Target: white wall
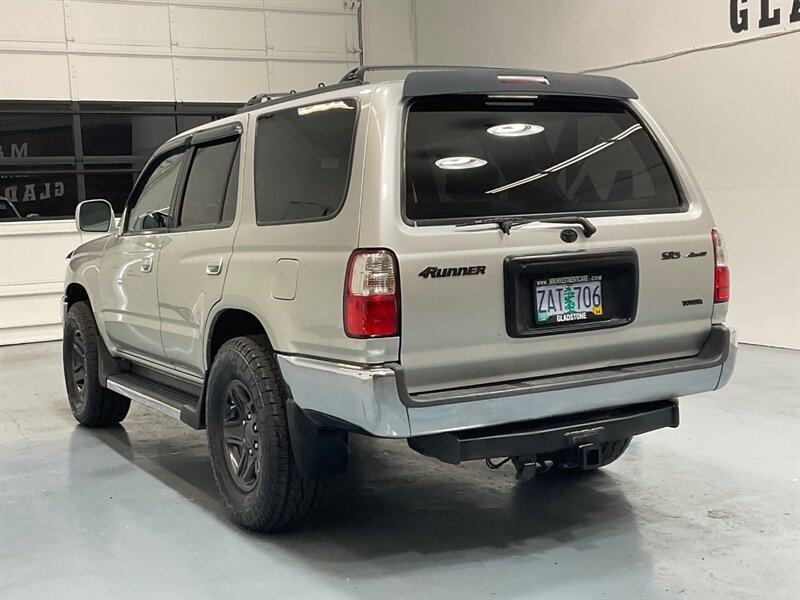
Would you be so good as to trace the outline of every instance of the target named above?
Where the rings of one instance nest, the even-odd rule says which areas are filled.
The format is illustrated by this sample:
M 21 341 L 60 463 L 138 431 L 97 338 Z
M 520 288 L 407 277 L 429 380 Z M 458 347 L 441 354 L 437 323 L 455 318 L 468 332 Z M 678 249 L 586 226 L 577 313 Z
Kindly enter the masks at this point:
M 355 0 L 0 0 L 0 100 L 80 100 L 186 102 L 244 102 L 256 93 L 300 90 L 338 81 L 345 72 L 360 64 L 359 2 Z M 82 242 L 72 221 L 24 222 L 0 223 L 0 345 L 60 338 L 60 299 L 66 253 Z
M 369 58 L 364 64 L 416 64 L 416 20 L 414 12 L 415 4 L 410 0 L 369 0 L 362 5 L 362 31 L 364 46 L 364 55 Z
M 606 0 L 508 0 L 491 2 L 482 0 L 365 0 L 365 17 L 390 3 L 394 15 L 409 13 L 418 63 L 516 66 L 546 70 L 589 71 L 617 76 L 630 83 L 671 134 L 689 162 L 729 243 L 733 282 L 730 322 L 738 328 L 743 341 L 800 349 L 800 192 L 800 21 L 790 22 L 790 15 L 798 0 L 771 0 L 767 20 L 778 10 L 778 24 L 759 28 L 761 2 L 736 3 L 736 11 L 747 9 L 748 31 L 732 32 L 729 0 L 652 0 L 645 2 Z M 394 32 L 404 29 L 399 22 L 389 22 L 392 34 L 371 30 L 369 37 L 388 42 L 374 49 L 367 43 L 364 62 L 405 62 L 409 53 L 403 39 L 393 55 Z

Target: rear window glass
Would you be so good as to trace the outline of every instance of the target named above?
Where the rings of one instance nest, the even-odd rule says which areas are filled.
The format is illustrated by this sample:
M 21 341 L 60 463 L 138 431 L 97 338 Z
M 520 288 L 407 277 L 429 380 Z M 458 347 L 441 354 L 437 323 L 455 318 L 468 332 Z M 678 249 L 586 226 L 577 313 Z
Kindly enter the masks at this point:
M 611 101 L 579 101 L 552 98 L 511 101 L 486 98 L 459 99 L 440 98 L 415 102 L 409 110 L 406 134 L 406 216 L 413 220 L 444 220 L 494 216 L 575 213 L 658 211 L 676 210 L 680 205 L 680 200 L 668 170 L 650 135 L 624 105 Z
M 345 99 L 279 111 L 259 119 L 255 144 L 255 189 L 257 222 L 261 224 L 325 219 L 335 215 L 343 203 L 349 176 L 357 112 L 356 100 Z

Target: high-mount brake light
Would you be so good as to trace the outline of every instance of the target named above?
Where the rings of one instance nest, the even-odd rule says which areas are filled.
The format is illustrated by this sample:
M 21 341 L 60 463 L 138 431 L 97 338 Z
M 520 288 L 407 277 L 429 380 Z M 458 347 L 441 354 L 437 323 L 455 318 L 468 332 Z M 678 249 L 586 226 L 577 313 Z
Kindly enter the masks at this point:
M 388 249 L 358 249 L 351 254 L 346 271 L 344 298 L 344 321 L 345 331 L 348 337 L 364 338 L 389 337 L 399 335 L 399 282 L 396 256 Z
M 730 298 L 730 274 L 727 262 L 727 255 L 725 242 L 721 233 L 716 229 L 712 229 L 711 233 L 714 252 L 715 265 L 714 278 L 714 303 L 728 302 Z

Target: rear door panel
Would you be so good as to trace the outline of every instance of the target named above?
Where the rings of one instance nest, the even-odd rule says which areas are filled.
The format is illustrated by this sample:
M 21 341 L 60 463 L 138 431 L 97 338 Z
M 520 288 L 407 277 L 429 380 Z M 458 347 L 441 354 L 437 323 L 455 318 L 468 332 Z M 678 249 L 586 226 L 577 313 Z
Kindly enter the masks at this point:
M 567 245 L 558 236 L 565 226 L 535 225 L 513 229 L 508 237 L 498 230 L 474 231 L 438 226 L 418 229 L 403 246 L 419 249 L 413 253 L 398 252 L 402 286 L 401 361 L 411 393 L 666 359 L 696 354 L 709 333 L 713 303 L 713 257 L 709 222 L 696 214 L 683 213 L 645 217 L 608 217 L 592 219 L 599 231 L 588 241 L 580 233 L 578 241 Z M 635 316 L 628 325 L 591 331 L 553 333 L 519 339 L 507 335 L 504 260 L 510 256 L 546 256 L 550 254 L 575 252 L 577 256 L 632 248 L 638 259 L 638 296 Z M 419 275 L 430 267 L 485 266 L 485 274 L 424 278 Z M 680 259 L 663 259 L 664 252 L 679 253 Z M 701 256 L 684 258 L 693 251 Z
M 412 394 L 697 355 L 710 331 L 713 305 L 713 253 L 711 245 L 712 218 L 693 179 L 672 144 L 645 110 L 636 102 L 625 103 L 646 131 L 629 129 L 629 122 L 607 128 L 604 140 L 627 144 L 649 134 L 658 148 L 657 153 L 637 147 L 650 168 L 662 157 L 670 173 L 665 179 L 663 170 L 657 185 L 667 193 L 654 201 L 655 210 L 636 210 L 623 198 L 603 214 L 585 214 L 598 231 L 588 240 L 577 226 L 536 223 L 515 227 L 506 235 L 493 225 L 456 227 L 457 219 L 446 220 L 464 193 L 472 217 L 499 216 L 513 206 L 525 208 L 522 199 L 510 194 L 493 205 L 469 193 L 492 195 L 483 181 L 467 181 L 457 187 L 455 175 L 422 191 L 433 197 L 436 215 L 419 206 L 415 217 L 405 209 L 410 170 L 447 156 L 470 156 L 496 162 L 500 186 L 522 174 L 549 171 L 561 178 L 559 164 L 577 157 L 582 149 L 604 144 L 602 138 L 580 138 L 578 148 L 562 148 L 556 135 L 546 138 L 553 155 L 513 172 L 502 170 L 504 158 L 515 154 L 492 154 L 498 143 L 481 143 L 480 136 L 501 119 L 496 115 L 468 122 L 469 111 L 458 114 L 464 125 L 450 146 L 437 132 L 432 146 L 409 157 L 409 132 L 404 125 L 411 111 L 399 85 L 386 84 L 375 93 L 376 109 L 370 127 L 370 150 L 366 157 L 359 247 L 387 247 L 396 253 L 400 272 L 401 319 L 400 358 L 408 388 Z M 514 337 L 507 331 L 504 263 L 509 256 L 543 257 L 567 253 L 582 255 L 620 251 L 634 252 L 638 266 L 635 315 L 629 324 L 591 331 L 568 331 L 528 337 Z M 554 120 L 542 121 L 514 113 L 514 121 L 544 126 L 546 133 Z M 680 200 L 671 209 L 663 202 L 673 182 Z M 559 235 L 569 227 L 578 232 L 577 240 L 566 244 Z M 596 149 L 591 156 L 613 158 L 614 149 Z M 509 192 L 540 189 L 544 176 L 531 188 L 518 187 Z M 625 180 L 625 173 L 618 172 L 605 183 Z M 451 269 L 450 276 L 432 277 L 440 269 Z M 624 197 L 632 187 L 616 187 Z M 551 208 L 558 209 L 557 198 L 552 198 Z M 620 139 L 619 129 L 631 133 Z M 444 200 L 435 206 L 437 192 Z M 596 186 L 604 178 L 592 176 Z M 634 181 L 633 193 L 642 186 Z M 540 216 L 558 216 L 554 211 Z

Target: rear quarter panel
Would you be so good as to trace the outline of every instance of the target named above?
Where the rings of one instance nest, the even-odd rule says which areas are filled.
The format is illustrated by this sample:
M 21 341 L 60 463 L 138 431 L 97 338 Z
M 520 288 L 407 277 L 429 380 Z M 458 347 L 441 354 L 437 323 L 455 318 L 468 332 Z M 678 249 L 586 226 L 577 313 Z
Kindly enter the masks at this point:
M 372 89 L 363 88 L 347 92 L 338 92 L 279 105 L 273 110 L 284 110 L 292 107 L 356 96 L 360 102 L 351 175 L 343 207 L 335 217 L 324 221 L 259 226 L 256 221 L 254 187 L 254 164 L 256 129 L 260 112 L 251 117 L 241 191 L 242 221 L 237 234 L 222 299 L 209 320 L 227 308 L 247 309 L 261 320 L 276 351 L 350 362 L 377 363 L 398 360 L 398 339 L 356 340 L 345 336 L 343 325 L 343 290 L 347 262 L 351 253 L 359 244 L 359 226 L 364 166 L 369 137 Z M 295 298 L 291 300 L 283 299 L 287 285 L 285 271 L 275 267 L 282 258 L 298 262 Z

